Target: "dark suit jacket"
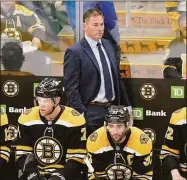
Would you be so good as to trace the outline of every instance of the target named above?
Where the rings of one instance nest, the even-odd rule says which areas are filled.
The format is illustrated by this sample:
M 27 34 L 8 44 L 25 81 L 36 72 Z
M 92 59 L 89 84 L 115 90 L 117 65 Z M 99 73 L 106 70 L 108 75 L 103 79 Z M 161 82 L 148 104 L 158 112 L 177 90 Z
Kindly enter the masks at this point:
M 70 48 L 66 50 L 64 60 L 64 81 L 65 93 L 67 100 L 68 106 L 72 107 L 81 113 L 83 113 L 86 109 L 86 105 L 90 102 L 97 96 L 100 86 L 101 81 L 100 78 L 99 66 L 97 62 L 96 58 L 90 46 L 85 38 L 83 38 L 77 43 L 76 43 Z M 102 43 L 106 51 L 110 61 L 114 82 L 115 96 L 116 96 L 115 100 L 115 104 L 122 104 L 127 106 L 131 106 L 130 105 L 128 97 L 125 86 L 119 72 L 118 66 L 115 55 L 114 49 L 110 41 L 102 38 Z

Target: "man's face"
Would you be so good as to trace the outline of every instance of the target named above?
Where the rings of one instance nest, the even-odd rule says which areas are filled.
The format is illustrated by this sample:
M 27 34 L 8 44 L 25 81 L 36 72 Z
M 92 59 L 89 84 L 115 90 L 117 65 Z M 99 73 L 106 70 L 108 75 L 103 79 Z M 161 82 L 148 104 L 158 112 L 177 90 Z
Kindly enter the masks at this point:
M 107 125 L 107 129 L 110 134 L 110 135 L 115 143 L 119 143 L 125 135 L 126 129 L 125 124 L 123 123 L 115 123 L 117 124 L 113 123 L 108 123 Z
M 102 16 L 100 15 L 96 15 L 98 16 L 92 16 L 88 19 L 86 19 L 86 22 L 84 24 L 84 30 L 86 35 L 91 38 L 97 41 L 101 39 L 103 35 L 104 31 L 104 21 Z
M 185 38 L 187 38 L 187 27 L 186 22 L 187 24 L 186 19 L 186 17 L 183 17 L 180 21 L 179 19 L 179 24 L 180 30 Z
M 52 99 L 50 98 L 36 97 L 36 101 L 38 102 L 40 114 L 43 116 L 45 116 L 51 113 L 55 104 L 54 103 Z

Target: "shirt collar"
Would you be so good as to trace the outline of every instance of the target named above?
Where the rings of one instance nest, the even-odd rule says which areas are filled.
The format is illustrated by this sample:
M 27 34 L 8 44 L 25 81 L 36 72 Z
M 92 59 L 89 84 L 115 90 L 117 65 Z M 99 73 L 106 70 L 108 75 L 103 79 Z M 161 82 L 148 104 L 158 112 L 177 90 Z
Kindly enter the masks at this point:
M 102 45 L 101 39 L 98 41 L 94 40 L 86 35 L 85 36 L 85 37 L 90 46 L 95 48 L 96 47 L 98 42 L 100 42 Z

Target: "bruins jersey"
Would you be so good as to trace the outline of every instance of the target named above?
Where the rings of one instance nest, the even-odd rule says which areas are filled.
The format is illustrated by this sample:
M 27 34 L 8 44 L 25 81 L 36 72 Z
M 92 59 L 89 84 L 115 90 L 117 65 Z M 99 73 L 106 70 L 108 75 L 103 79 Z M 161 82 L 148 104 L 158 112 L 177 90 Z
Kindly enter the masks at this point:
M 44 117 L 40 116 L 39 107 L 34 107 L 30 109 L 23 114 L 19 117 L 18 122 L 20 134 L 20 138 L 17 143 L 16 148 L 16 157 L 18 166 L 22 166 L 23 164 L 21 156 L 31 153 L 34 153 L 37 160 L 39 171 L 46 174 L 65 168 L 67 163 L 73 161 L 77 163 L 82 167 L 86 153 L 86 134 L 85 121 L 84 117 L 75 110 L 66 106 L 62 106 L 60 115 L 52 121 L 47 121 Z
M 186 54 L 186 44 L 183 37 L 179 37 L 181 38 L 177 38 L 173 40 L 172 40 L 165 52 L 164 61 L 164 71 L 163 71 L 165 79 L 166 78 L 175 78 L 179 79 L 182 78 L 182 74 L 183 62 L 181 58 L 182 53 L 183 54 Z
M 141 130 L 135 127 L 131 127 L 127 133 L 126 138 L 121 144 L 114 144 L 105 126 L 92 133 L 89 137 L 87 141 L 87 149 L 88 153 L 87 156 L 95 171 L 95 174 L 89 174 L 89 180 L 95 179 L 95 176 L 101 177 L 105 177 L 111 180 L 115 179 L 122 180 L 126 179 L 126 180 L 134 178 L 149 180 L 152 179 L 152 142 L 148 136 Z
M 183 108 L 178 110 L 173 113 L 171 117 L 167 131 L 165 136 L 164 143 L 162 146 L 161 157 L 162 159 L 172 156 L 176 157 L 179 161 L 179 169 L 182 174 L 185 174 L 184 178 L 185 177 L 187 176 L 187 118 L 186 114 L 187 108 L 185 107 Z
M 8 141 L 8 119 L 6 114 L 4 113 L 5 114 L 1 114 L 0 121 L 0 168 L 2 164 L 9 161 L 10 155 L 10 149 L 7 143 Z
M 1 37 L 4 38 L 11 38 L 21 40 L 21 41 L 32 40 L 33 37 L 36 37 L 43 40 L 45 39 L 45 28 L 43 24 L 35 12 L 28 9 L 21 5 L 15 4 L 15 7 L 13 7 L 8 11 L 10 12 L 3 12 L 5 11 L 1 10 Z

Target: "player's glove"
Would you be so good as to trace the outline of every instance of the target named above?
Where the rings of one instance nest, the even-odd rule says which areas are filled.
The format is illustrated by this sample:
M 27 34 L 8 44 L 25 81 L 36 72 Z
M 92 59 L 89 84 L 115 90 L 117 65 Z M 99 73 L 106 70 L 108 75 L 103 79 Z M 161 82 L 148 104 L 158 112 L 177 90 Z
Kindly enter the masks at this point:
M 49 180 L 65 180 L 64 176 L 61 174 L 57 172 L 58 173 L 53 173 L 50 178 Z
M 33 172 L 34 173 L 29 174 L 27 178 L 27 180 L 39 180 L 37 173 Z
M 29 180 L 39 180 L 38 173 L 36 172 L 38 172 L 36 160 L 34 154 L 31 154 L 27 155 L 27 156 L 25 160 L 24 166 L 23 167 L 23 171 L 22 169 L 24 176 L 26 176 L 26 179 Z

